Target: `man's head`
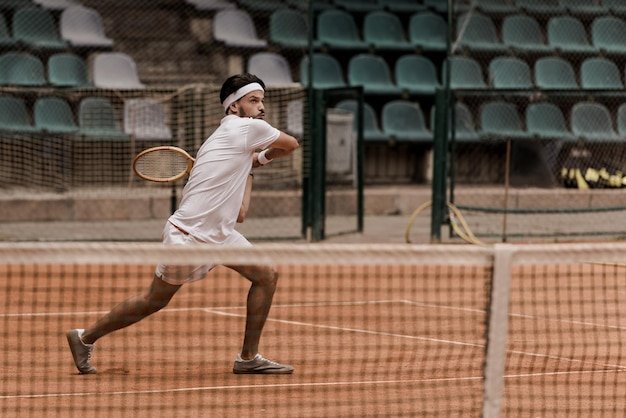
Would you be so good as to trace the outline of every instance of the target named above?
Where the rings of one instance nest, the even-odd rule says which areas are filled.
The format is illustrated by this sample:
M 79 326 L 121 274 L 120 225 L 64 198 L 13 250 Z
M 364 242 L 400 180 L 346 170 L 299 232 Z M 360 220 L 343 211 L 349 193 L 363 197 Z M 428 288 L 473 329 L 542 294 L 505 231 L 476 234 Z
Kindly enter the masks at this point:
M 237 115 L 241 117 L 264 118 L 265 114 L 264 103 L 264 93 L 265 85 L 262 80 L 254 75 L 247 73 L 230 76 L 223 84 L 220 93 L 220 101 L 224 107 L 225 113 Z

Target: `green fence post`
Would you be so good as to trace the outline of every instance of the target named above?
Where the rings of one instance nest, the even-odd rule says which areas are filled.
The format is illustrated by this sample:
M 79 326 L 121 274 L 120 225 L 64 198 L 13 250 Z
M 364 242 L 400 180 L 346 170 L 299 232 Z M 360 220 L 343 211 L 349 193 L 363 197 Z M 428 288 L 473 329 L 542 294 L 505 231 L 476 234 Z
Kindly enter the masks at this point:
M 447 108 L 447 96 L 446 91 L 442 89 L 437 89 L 435 99 L 435 107 L 436 111 L 435 116 L 434 141 L 433 152 L 433 170 L 432 193 L 431 222 L 431 242 L 437 243 L 441 242 L 441 226 L 444 221 L 446 205 L 446 174 L 447 152 L 447 134 L 446 130 L 448 109 Z

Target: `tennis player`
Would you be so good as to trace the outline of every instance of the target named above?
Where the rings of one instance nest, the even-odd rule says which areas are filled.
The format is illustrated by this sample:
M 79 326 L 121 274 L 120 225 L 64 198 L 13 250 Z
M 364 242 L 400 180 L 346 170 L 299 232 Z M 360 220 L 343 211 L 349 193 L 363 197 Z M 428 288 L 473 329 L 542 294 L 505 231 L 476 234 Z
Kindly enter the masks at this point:
M 286 157 L 299 147 L 295 138 L 273 127 L 265 121 L 264 94 L 265 84 L 257 77 L 249 73 L 229 77 L 222 86 L 219 97 L 226 113 L 220 125 L 198 150 L 195 162 L 183 191 L 179 207 L 166 223 L 163 233 L 163 243 L 170 245 L 206 244 L 248 247 L 252 244 L 235 229 L 236 222 L 244 222 L 249 206 L 253 179 L 252 168 L 268 164 L 275 158 Z M 90 364 L 95 342 L 105 335 L 133 324 L 165 307 L 182 285 L 204 278 L 214 265 L 189 266 L 189 267 L 157 265 L 151 285 L 146 291 L 119 304 L 89 328 L 68 330 L 66 335 L 76 367 L 81 374 L 94 374 L 97 370 Z M 247 300 L 247 314 L 242 348 L 234 363 L 233 372 L 237 374 L 293 374 L 293 367 L 266 359 L 258 351 L 261 334 L 269 312 L 277 284 L 278 273 L 274 266 L 233 266 L 228 267 L 238 272 L 251 282 Z

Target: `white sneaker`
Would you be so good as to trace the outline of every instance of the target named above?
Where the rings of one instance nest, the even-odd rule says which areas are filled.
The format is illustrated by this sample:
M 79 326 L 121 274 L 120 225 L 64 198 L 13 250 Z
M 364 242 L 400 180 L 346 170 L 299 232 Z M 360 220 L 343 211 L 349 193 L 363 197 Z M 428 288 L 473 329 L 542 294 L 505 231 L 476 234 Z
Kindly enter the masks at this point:
M 84 329 L 74 329 L 66 332 L 67 341 L 70 347 L 75 364 L 81 375 L 82 374 L 93 374 L 98 371 L 90 364 L 91 357 L 94 349 L 94 344 L 85 344 L 82 340 L 82 336 L 84 332 Z
M 243 360 L 239 354 L 234 362 L 233 373 L 238 374 L 289 374 L 293 373 L 294 369 L 291 365 L 285 365 L 264 358 L 258 353 L 252 360 Z

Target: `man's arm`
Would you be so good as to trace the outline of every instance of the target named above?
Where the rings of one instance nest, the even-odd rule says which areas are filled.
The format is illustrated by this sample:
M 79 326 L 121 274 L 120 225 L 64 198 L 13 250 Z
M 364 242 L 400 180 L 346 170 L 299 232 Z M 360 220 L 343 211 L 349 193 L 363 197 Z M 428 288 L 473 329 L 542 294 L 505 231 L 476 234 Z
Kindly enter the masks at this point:
M 254 174 L 250 173 L 247 178 L 245 189 L 244 191 L 244 195 L 238 216 L 237 223 L 243 223 L 244 221 L 250 206 L 250 202 L 252 186 L 253 175 Z
M 296 150 L 299 146 L 298 142 L 296 138 L 284 132 L 280 132 L 279 137 L 272 143 L 269 146 L 264 152 L 265 158 L 268 160 L 272 160 L 276 158 L 286 157 Z M 258 167 L 261 165 L 258 160 L 258 154 L 255 154 L 253 161 L 253 167 Z

